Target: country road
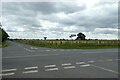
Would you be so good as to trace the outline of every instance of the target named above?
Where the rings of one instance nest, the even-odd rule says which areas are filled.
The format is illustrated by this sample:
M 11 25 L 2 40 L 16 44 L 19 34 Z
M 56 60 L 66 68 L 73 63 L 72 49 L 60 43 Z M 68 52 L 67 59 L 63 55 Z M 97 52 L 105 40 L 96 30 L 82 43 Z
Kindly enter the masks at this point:
M 18 43 L 13 42 L 8 40 L 9 46 L 2 49 L 2 74 L 0 74 L 0 76 L 3 76 L 3 78 L 118 78 L 118 76 L 120 73 L 119 71 L 118 73 L 118 62 L 120 59 L 118 59 L 118 49 L 86 49 L 88 50 L 80 49 L 54 49 L 46 48 L 34 47 L 29 45 Z

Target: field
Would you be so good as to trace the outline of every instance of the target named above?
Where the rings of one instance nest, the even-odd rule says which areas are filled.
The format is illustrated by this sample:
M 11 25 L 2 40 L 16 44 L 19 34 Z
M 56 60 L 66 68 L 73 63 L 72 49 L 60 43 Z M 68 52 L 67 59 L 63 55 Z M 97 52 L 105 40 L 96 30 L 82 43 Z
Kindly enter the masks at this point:
M 14 40 L 14 41 L 27 44 L 40 47 L 53 48 L 69 49 L 91 49 L 106 48 L 120 48 L 120 44 L 119 46 L 120 41 L 118 40 Z

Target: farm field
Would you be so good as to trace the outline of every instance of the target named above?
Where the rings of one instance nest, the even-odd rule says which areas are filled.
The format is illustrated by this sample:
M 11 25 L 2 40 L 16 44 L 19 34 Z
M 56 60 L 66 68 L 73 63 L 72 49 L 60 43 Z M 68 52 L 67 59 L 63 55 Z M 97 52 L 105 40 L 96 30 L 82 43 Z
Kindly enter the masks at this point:
M 13 41 L 18 42 L 31 45 L 41 47 L 49 48 L 53 48 L 68 49 L 95 49 L 104 48 L 102 49 L 107 48 L 120 48 L 120 44 L 119 46 L 120 41 L 118 40 L 15 40 Z

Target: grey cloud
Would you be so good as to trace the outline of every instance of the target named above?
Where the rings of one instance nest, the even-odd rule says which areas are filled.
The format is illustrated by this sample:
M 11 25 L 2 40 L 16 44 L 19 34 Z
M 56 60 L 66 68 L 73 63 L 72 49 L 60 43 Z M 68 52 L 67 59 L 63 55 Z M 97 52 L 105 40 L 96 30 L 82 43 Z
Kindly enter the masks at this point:
M 91 8 L 87 8 L 85 4 L 82 4 L 79 6 L 74 3 L 67 3 L 59 2 L 61 3 L 55 2 L 32 2 L 16 3 L 12 2 L 10 3 L 3 3 L 3 15 L 7 20 L 9 25 L 14 27 L 17 26 L 24 28 L 25 28 L 26 31 L 37 32 L 41 31 L 44 32 L 49 32 L 54 31 L 51 33 L 55 34 L 63 32 L 70 33 L 87 32 L 93 32 L 94 30 L 95 29 L 99 27 L 100 28 L 116 28 L 117 24 L 117 8 L 116 3 L 110 2 L 100 2 L 93 6 L 95 7 Z M 40 20 L 46 20 L 54 23 L 55 22 L 59 24 L 58 26 L 53 28 L 47 29 L 47 26 L 44 30 L 43 26 L 41 26 Z M 58 13 L 62 13 L 62 12 L 69 18 L 67 18 L 59 19 L 61 18 L 57 16 Z M 101 31 L 101 33 L 106 34 L 113 33 L 111 34 L 116 34 L 116 32 L 114 31 Z M 74 26 L 78 29 L 74 30 L 69 30 L 71 26 Z M 16 32 L 12 29 L 9 29 L 6 31 L 11 32 Z M 64 31 L 66 30 L 62 29 L 66 27 L 68 27 L 68 31 Z

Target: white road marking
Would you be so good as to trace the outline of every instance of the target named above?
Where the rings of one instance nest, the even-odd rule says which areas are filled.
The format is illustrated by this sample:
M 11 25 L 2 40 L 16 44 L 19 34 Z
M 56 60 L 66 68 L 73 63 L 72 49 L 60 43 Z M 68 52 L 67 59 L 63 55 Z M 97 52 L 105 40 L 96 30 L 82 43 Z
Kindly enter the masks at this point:
M 90 66 L 90 64 L 86 64 L 84 65 L 80 65 L 80 67 L 86 67 Z
M 30 52 L 34 52 L 33 51 L 26 48 L 23 48 L 26 50 Z
M 82 54 L 99 54 L 99 53 L 104 54 L 107 53 L 105 54 L 112 53 L 110 52 L 106 51 L 108 52 L 104 51 L 104 53 L 98 52 L 85 52 Z M 113 54 L 114 52 L 118 53 L 119 52 L 113 51 L 112 50 Z
M 91 63 L 96 62 L 94 61 L 87 61 Z
M 66 63 L 62 64 L 62 66 L 68 66 L 73 64 L 70 63 Z
M 33 49 L 37 49 L 39 48 L 33 47 L 30 48 Z
M 26 50 L 30 52 L 35 52 L 33 51 L 28 49 L 20 45 L 17 46 L 21 47 Z
M 28 67 L 24 68 L 25 70 L 30 69 L 37 69 L 39 67 L 36 66 L 34 67 Z
M 52 51 L 56 51 L 58 50 L 54 50 Z
M 56 65 L 49 65 L 45 66 L 45 68 L 54 67 L 56 67 Z
M 72 69 L 77 67 L 74 66 L 69 66 L 65 67 L 62 68 L 66 69 Z
M 120 60 L 120 59 L 116 59 L 116 60 Z
M 85 64 L 85 62 L 76 62 L 76 64 Z
M 30 71 L 24 71 L 23 74 L 32 73 L 37 73 L 39 71 L 37 70 L 32 70 Z
M 2 72 L 7 72 L 12 71 L 16 71 L 18 69 L 4 69 L 6 70 L 2 70 Z
M 102 67 L 94 65 L 91 65 L 91 66 L 104 70 L 111 72 L 118 74 L 120 74 L 119 72 L 111 70 L 112 69 L 109 69 Z
M 6 57 L 1 57 L 4 58 L 22 58 L 31 57 L 35 57 L 44 56 L 48 56 L 48 54 L 43 54 L 45 55 L 36 55 L 24 56 L 18 56 Z
M 53 68 L 49 69 L 45 69 L 45 71 L 55 71 L 59 69 L 57 68 Z
M 49 51 L 51 50 L 47 50 L 45 51 Z
M 0 76 L 10 76 L 16 74 L 14 73 L 3 73 L 5 74 L 0 74 Z
M 114 61 L 111 59 L 107 59 L 107 61 Z

